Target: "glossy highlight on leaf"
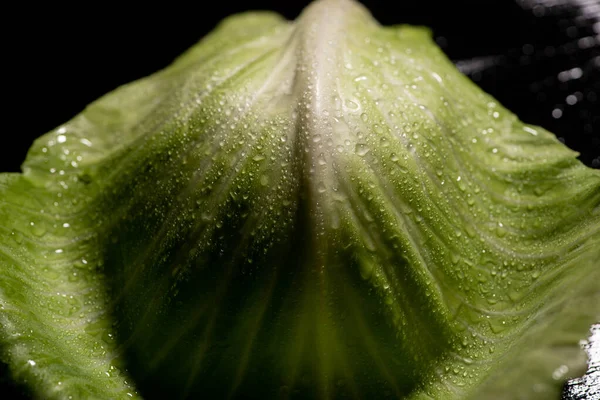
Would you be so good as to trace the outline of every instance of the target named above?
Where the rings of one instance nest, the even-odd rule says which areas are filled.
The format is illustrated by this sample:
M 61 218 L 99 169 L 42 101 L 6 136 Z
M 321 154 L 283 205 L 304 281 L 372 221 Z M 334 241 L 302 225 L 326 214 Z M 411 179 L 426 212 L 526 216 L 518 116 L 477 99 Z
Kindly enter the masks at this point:
M 0 354 L 15 380 L 27 386 L 35 398 L 221 398 L 344 399 L 348 398 L 463 399 L 546 399 L 559 397 L 562 382 L 586 366 L 578 342 L 600 315 L 600 172 L 582 166 L 575 154 L 544 129 L 524 124 L 460 73 L 437 47 L 426 28 L 379 25 L 363 6 L 349 0 L 319 0 L 308 6 L 295 23 L 264 11 L 231 16 L 163 71 L 122 87 L 96 101 L 75 118 L 38 139 L 29 152 L 22 174 L 0 174 Z

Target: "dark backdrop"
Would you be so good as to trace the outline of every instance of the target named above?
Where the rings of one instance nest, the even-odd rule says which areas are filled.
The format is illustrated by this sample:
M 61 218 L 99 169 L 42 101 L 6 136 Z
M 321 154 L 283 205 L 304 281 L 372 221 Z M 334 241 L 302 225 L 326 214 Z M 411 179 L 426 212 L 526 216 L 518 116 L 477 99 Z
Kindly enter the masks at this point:
M 308 1 L 248 0 L 242 4 L 229 1 L 198 1 L 190 5 L 182 2 L 170 1 L 135 7 L 103 2 L 79 3 L 75 6 L 62 6 L 53 2 L 43 6 L 23 3 L 4 15 L 3 53 L 2 115 L 4 123 L 0 144 L 0 171 L 18 171 L 32 140 L 76 115 L 90 102 L 120 85 L 147 75 L 164 67 L 213 28 L 226 15 L 251 9 L 268 9 L 277 11 L 289 18 L 295 18 Z M 453 61 L 485 90 L 527 122 L 540 125 L 553 132 L 570 147 L 581 153 L 580 159 L 591 167 L 600 168 L 600 23 L 600 5 L 598 0 L 491 0 L 415 1 L 411 0 L 385 1 L 362 1 L 382 24 L 409 23 L 432 27 L 437 42 Z

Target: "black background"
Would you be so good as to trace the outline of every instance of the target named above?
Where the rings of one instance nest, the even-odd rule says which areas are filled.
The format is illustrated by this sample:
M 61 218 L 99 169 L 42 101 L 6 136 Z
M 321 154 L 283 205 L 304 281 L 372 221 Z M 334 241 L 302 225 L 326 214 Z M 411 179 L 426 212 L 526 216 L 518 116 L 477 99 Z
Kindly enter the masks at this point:
M 242 3 L 219 1 L 188 3 L 169 1 L 133 7 L 123 3 L 92 2 L 74 6 L 22 4 L 4 15 L 3 55 L 4 83 L 1 91 L 4 126 L 0 143 L 0 171 L 19 171 L 28 149 L 35 138 L 72 118 L 89 103 L 120 85 L 150 74 L 166 66 L 177 56 L 213 29 L 220 20 L 230 14 L 253 9 L 274 10 L 293 20 L 309 1 L 276 1 L 252 0 Z M 561 0 L 553 7 L 544 6 L 544 0 L 364 1 L 364 3 L 382 24 L 410 23 L 431 27 L 437 42 L 453 61 L 463 68 L 473 80 L 526 122 L 540 125 L 553 132 L 567 145 L 581 153 L 580 159 L 589 166 L 600 169 L 600 32 L 594 32 L 594 23 L 600 23 L 600 6 L 597 0 Z M 580 78 L 562 82 L 559 73 L 580 67 L 582 74 Z M 566 100 L 569 95 L 575 96 L 577 103 L 570 106 Z M 562 116 L 556 119 L 556 109 L 561 110 Z

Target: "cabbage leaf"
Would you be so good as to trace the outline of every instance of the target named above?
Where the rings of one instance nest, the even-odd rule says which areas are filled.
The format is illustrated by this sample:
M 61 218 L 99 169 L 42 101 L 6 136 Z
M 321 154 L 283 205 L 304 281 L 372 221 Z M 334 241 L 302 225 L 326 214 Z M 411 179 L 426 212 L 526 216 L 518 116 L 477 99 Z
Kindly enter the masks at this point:
M 434 43 L 428 29 L 408 26 L 381 27 L 363 6 L 349 0 L 317 0 L 293 23 L 266 11 L 231 16 L 166 69 L 107 94 L 70 121 L 36 140 L 19 174 L 0 174 L 0 358 L 8 365 L 12 378 L 39 399 L 185 398 L 265 398 L 556 399 L 565 380 L 582 372 L 586 359 L 578 344 L 600 313 L 600 172 L 586 167 L 551 133 L 523 122 L 461 74 Z

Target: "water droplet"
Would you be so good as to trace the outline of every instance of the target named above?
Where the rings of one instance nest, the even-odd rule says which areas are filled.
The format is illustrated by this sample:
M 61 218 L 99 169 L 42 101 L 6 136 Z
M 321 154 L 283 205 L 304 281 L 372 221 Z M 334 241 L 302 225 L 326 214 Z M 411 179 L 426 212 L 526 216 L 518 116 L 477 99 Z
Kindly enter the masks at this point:
M 359 108 L 359 104 L 351 100 L 347 100 L 345 104 L 348 109 L 353 110 L 357 110 Z
M 115 339 L 113 334 L 108 332 L 104 332 L 103 336 L 102 334 L 102 339 L 105 343 L 110 344 L 114 343 Z
M 11 233 L 11 237 L 14 239 L 17 244 L 21 244 L 23 240 L 23 237 L 21 233 L 17 231 L 12 231 Z
M 318 164 L 322 166 L 327 164 L 325 157 L 323 153 L 320 153 L 317 162 L 318 160 Z
M 500 222 L 499 222 L 495 230 L 496 235 L 500 238 L 503 238 L 507 233 L 506 229 L 505 229 L 503 224 Z
M 355 147 L 355 153 L 360 156 L 362 157 L 366 155 L 370 150 L 368 146 L 366 144 L 362 143 L 358 143 Z
M 510 291 L 508 295 L 511 300 L 512 301 L 516 303 L 522 298 L 522 296 L 520 292 L 514 291 Z
M 507 329 L 506 321 L 503 320 L 491 319 L 488 322 L 493 333 L 498 334 L 502 332 Z
M 46 229 L 44 225 L 40 224 L 37 224 L 33 222 L 30 222 L 31 229 L 33 234 L 38 237 L 42 236 L 46 233 Z
M 372 275 L 373 271 L 374 268 L 372 263 L 368 261 L 362 260 L 359 265 L 360 273 L 361 277 L 365 280 L 369 280 Z

